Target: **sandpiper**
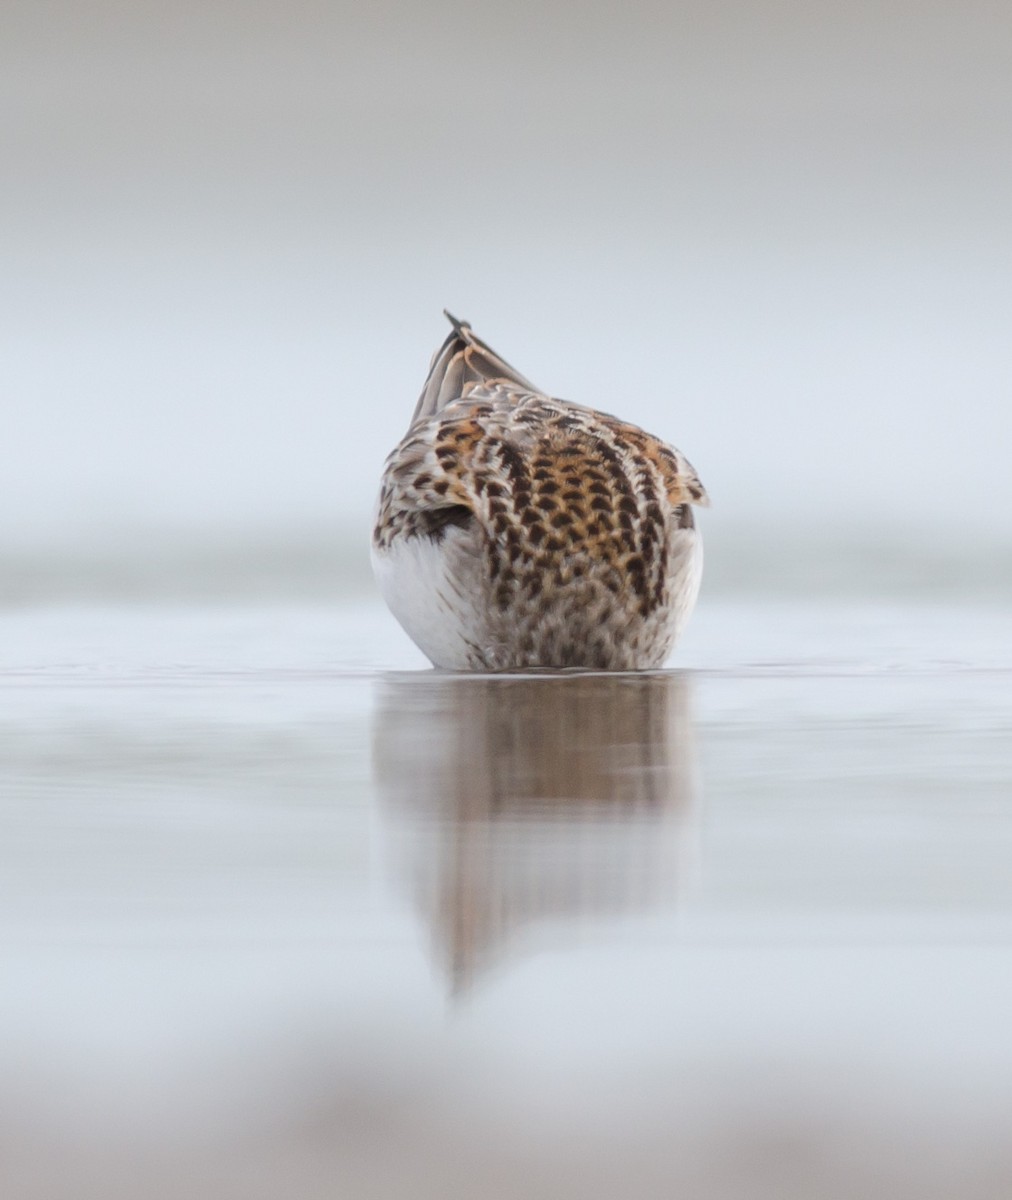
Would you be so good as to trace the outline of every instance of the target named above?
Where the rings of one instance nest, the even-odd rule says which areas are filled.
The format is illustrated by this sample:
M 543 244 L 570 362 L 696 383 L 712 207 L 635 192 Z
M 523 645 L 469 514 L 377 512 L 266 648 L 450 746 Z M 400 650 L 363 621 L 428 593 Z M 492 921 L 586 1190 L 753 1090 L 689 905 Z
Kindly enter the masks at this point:
M 397 620 L 435 666 L 460 671 L 503 671 L 535 668 L 646 669 L 663 665 L 695 604 L 702 570 L 702 546 L 691 506 L 709 504 L 705 490 L 683 454 L 637 427 L 590 408 L 548 396 L 518 373 L 459 320 L 446 313 L 453 329 L 435 356 L 406 435 L 386 461 L 372 542 L 373 564 L 381 592 Z

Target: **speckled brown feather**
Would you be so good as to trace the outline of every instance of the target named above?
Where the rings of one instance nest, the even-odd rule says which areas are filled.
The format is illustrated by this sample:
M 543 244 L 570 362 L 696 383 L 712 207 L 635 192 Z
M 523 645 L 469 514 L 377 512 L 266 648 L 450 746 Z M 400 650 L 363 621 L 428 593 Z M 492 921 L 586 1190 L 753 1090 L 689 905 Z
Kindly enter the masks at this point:
M 590 409 L 536 392 L 482 343 L 478 343 L 481 360 L 498 378 L 472 378 L 462 383 L 457 398 L 447 399 L 430 376 L 418 408 L 422 412 L 386 464 L 374 537 L 377 557 L 390 552 L 400 539 L 427 538 L 441 545 L 455 562 L 454 575 L 477 610 L 467 641 L 466 660 L 471 669 L 581 666 L 602 669 L 633 669 L 662 663 L 694 598 L 698 578 L 683 579 L 698 544 L 690 505 L 709 503 L 695 471 L 681 454 L 637 427 Z M 459 325 L 434 360 L 433 372 L 466 361 L 468 327 Z

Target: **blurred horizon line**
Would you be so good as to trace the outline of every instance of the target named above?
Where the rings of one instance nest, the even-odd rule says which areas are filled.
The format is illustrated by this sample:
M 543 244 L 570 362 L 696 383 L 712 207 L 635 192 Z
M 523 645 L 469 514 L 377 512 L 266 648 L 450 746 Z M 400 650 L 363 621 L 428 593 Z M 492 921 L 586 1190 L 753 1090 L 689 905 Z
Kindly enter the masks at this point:
M 0 543 L 0 608 L 59 603 L 128 602 L 337 602 L 377 596 L 369 564 L 369 526 L 318 522 L 230 530 L 186 527 L 107 530 L 86 537 L 67 535 L 20 546 Z M 795 526 L 761 523 L 720 524 L 705 530 L 704 596 L 797 599 L 830 598 L 992 603 L 1012 601 L 1012 538 L 987 530 L 972 538 L 947 530 L 908 529 L 902 526 Z

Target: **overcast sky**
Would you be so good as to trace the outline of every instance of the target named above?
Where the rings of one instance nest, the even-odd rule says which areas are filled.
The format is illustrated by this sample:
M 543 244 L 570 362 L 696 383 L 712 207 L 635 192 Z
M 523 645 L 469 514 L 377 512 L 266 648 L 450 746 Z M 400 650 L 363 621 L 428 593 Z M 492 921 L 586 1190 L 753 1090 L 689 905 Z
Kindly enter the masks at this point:
M 384 455 L 403 432 L 449 307 L 546 390 L 613 411 L 676 443 L 696 464 L 723 522 L 935 524 L 1012 532 L 1012 7 L 996 2 L 827 3 L 775 0 L 646 4 L 321 3 L 55 2 L 5 0 L 0 8 L 0 405 L 0 545 L 128 527 L 214 530 L 367 521 Z

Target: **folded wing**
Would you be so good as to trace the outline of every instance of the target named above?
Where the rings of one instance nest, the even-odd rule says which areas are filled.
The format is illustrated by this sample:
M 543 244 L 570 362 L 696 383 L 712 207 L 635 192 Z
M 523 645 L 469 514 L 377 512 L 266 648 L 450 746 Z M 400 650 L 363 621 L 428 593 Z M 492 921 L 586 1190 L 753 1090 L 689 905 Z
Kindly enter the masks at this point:
M 448 404 L 466 394 L 477 385 L 510 385 L 530 393 L 540 393 L 538 389 L 473 333 L 467 322 L 459 321 L 449 313 L 445 313 L 453 328 L 450 334 L 433 358 L 428 375 L 412 417 L 412 424 L 439 412 Z

